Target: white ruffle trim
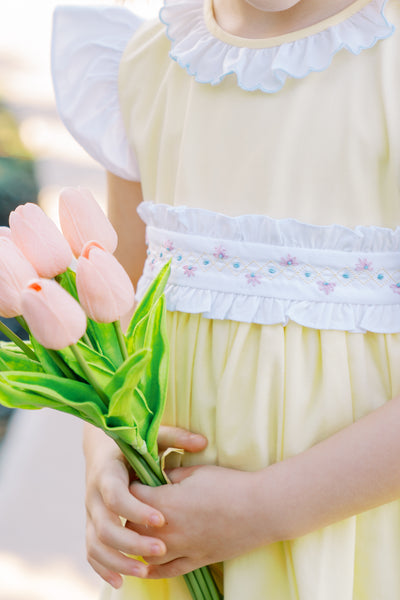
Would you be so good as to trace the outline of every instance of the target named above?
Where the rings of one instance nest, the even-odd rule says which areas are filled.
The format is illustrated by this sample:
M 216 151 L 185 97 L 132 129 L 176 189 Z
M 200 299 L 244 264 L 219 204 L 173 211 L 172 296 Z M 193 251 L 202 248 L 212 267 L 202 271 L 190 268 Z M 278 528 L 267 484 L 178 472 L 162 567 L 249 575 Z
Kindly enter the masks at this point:
M 206 210 L 155 204 L 146 202 L 138 207 L 138 213 L 148 226 L 150 253 L 136 294 L 140 298 L 157 272 L 167 260 L 172 259 L 171 277 L 166 288 L 167 310 L 201 314 L 206 318 L 223 319 L 267 325 L 278 324 L 286 325 L 289 320 L 310 328 L 357 332 L 400 333 L 400 295 L 397 289 L 400 279 L 400 227 L 395 230 L 373 227 L 359 227 L 352 229 L 341 226 L 314 226 L 291 219 L 276 220 L 262 215 L 250 215 L 231 217 Z M 215 245 L 214 240 L 223 241 L 226 248 L 231 244 L 265 244 L 267 249 L 274 245 L 282 249 L 282 255 L 297 248 L 298 256 L 308 250 L 312 261 L 316 250 L 320 250 L 330 263 L 329 272 L 334 262 L 355 263 L 359 257 L 388 266 L 384 271 L 386 280 L 379 289 L 380 269 L 373 274 L 360 272 L 360 279 L 356 283 L 356 292 L 349 292 L 347 302 L 345 288 L 340 289 L 340 281 L 334 284 L 339 295 L 335 301 L 335 293 L 326 297 L 316 285 L 310 287 L 311 279 L 301 263 L 293 280 L 293 298 L 277 297 L 286 288 L 285 275 L 277 294 L 268 296 L 268 287 L 245 285 L 241 294 L 237 287 L 237 277 L 232 279 L 233 293 L 228 292 L 231 271 L 216 263 L 217 276 L 213 278 L 209 270 L 212 266 L 202 267 L 202 261 L 196 263 L 195 277 L 185 277 L 183 262 L 179 262 L 183 236 L 187 238 L 188 247 L 195 248 L 203 244 L 205 238 L 209 238 L 211 250 Z M 311 291 L 308 299 L 299 299 L 304 288 L 302 279 Z M 168 239 L 168 244 L 154 241 Z M 191 256 L 195 260 L 196 249 Z
M 280 324 L 284 326 L 291 320 L 305 327 L 323 330 L 337 330 L 355 333 L 364 333 L 368 332 L 389 334 L 394 333 L 400 333 L 400 304 L 375 306 L 349 304 L 326 302 L 295 301 L 246 295 L 231 294 L 174 285 L 167 285 L 165 292 L 167 304 L 167 310 L 196 314 L 200 313 L 203 317 L 221 320 L 228 320 L 265 325 Z M 142 296 L 151 281 L 143 276 L 138 289 L 138 298 Z
M 62 6 L 56 8 L 54 14 L 52 44 L 52 74 L 58 112 L 67 129 L 91 156 L 108 170 L 125 179 L 136 181 L 140 179 L 138 166 L 127 139 L 120 109 L 118 91 L 118 74 L 121 57 L 127 43 L 143 21 L 127 9 L 120 7 L 88 7 Z
M 143 202 L 138 206 L 138 213 L 142 220 L 149 226 L 174 232 L 211 238 L 280 246 L 348 252 L 377 253 L 400 251 L 400 226 L 394 230 L 389 228 L 369 226 L 358 226 L 353 229 L 340 225 L 317 226 L 301 222 L 295 219 L 275 219 L 262 215 L 242 215 L 234 217 L 204 209 Z
M 276 46 L 263 48 L 248 48 L 231 45 L 220 40 L 211 34 L 204 19 L 203 0 L 165 0 L 165 6 L 161 9 L 160 18 L 167 27 L 167 34 L 171 42 L 170 56 L 200 83 L 218 84 L 223 78 L 230 74 L 236 74 L 239 86 L 248 91 L 260 90 L 269 93 L 280 91 L 288 77 L 303 78 L 312 72 L 325 70 L 330 64 L 335 54 L 343 48 L 357 55 L 363 50 L 372 47 L 379 40 L 387 38 L 393 33 L 394 28 L 386 19 L 384 15 L 385 0 L 373 0 L 361 10 L 340 23 L 315 34 Z

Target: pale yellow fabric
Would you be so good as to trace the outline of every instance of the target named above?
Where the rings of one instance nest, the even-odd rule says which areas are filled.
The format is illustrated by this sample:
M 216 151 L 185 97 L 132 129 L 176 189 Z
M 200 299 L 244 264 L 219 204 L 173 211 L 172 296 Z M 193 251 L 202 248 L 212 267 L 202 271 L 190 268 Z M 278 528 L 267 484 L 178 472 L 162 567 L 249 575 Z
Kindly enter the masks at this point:
M 120 98 L 127 133 L 138 158 L 145 200 L 210 209 L 232 215 L 247 213 L 266 214 L 275 218 L 293 217 L 309 223 L 326 224 L 392 226 L 400 221 L 400 32 L 355 56 L 344 49 L 339 52 L 325 71 L 312 73 L 303 79 L 288 79 L 281 91 L 271 94 L 244 91 L 237 86 L 236 75 L 231 75 L 215 86 L 198 83 L 167 55 L 171 47 L 162 24 L 152 22 L 139 30 L 128 45 L 120 69 Z M 400 0 L 389 0 L 385 12 L 389 21 L 400 27 Z
M 355 56 L 341 50 L 325 72 L 314 73 L 301 80 L 288 80 L 282 91 L 271 95 L 240 90 L 233 75 L 214 87 L 198 83 L 168 57 L 169 43 L 160 24 L 144 25 L 125 51 L 120 73 L 120 95 L 127 130 L 139 160 L 145 200 L 205 208 L 233 215 L 256 212 L 278 218 L 293 217 L 315 224 L 371 225 L 394 227 L 400 223 L 400 33 Z M 302 451 L 375 409 L 400 392 L 400 335 L 360 334 L 306 329 L 292 322 L 284 327 L 207 320 L 197 315 L 169 314 L 171 349 L 171 376 L 165 421 L 205 433 L 210 443 L 202 456 L 185 456 L 184 463 L 214 463 L 238 469 L 258 469 Z M 260 549 L 224 564 L 225 600 L 398 600 L 400 596 L 400 502 L 394 502 L 296 540 Z M 120 592 L 105 590 L 106 600 L 191 600 L 181 580 L 146 582 L 128 579 Z M 400 1 L 390 0 L 385 8 L 388 19 L 400 27 Z

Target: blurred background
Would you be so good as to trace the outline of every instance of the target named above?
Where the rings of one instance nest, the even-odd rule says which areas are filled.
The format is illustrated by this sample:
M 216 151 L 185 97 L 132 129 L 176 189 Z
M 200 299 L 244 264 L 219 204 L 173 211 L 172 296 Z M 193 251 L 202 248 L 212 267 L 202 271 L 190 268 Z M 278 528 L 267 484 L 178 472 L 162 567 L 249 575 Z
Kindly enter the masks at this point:
M 48 410 L 34 411 L 8 411 L 0 406 L 0 600 L 96 600 L 102 583 L 86 564 L 84 541 L 84 468 L 81 446 L 82 424 L 70 416 Z M 99 0 L 80 2 L 68 0 L 0 0 L 0 225 L 8 225 L 8 213 L 21 203 L 36 202 L 57 222 L 57 202 L 60 189 L 66 186 L 81 186 L 90 188 L 99 202 L 105 207 L 105 173 L 70 136 L 58 118 L 54 102 L 50 71 L 50 47 L 52 12 L 57 4 L 78 4 L 95 5 L 112 3 Z M 157 3 L 138 0 L 124 3 L 144 17 L 154 16 L 158 8 Z

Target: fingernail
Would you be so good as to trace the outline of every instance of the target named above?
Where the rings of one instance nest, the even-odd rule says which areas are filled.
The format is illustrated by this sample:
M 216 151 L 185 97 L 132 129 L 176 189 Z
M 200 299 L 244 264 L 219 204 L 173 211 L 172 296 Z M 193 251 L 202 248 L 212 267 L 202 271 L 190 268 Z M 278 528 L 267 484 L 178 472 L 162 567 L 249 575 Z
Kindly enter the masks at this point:
M 156 555 L 158 556 L 163 554 L 164 553 L 164 549 L 158 544 L 153 544 L 151 547 L 151 555 Z
M 109 577 L 108 582 L 110 585 L 116 589 L 118 589 L 121 587 L 122 583 L 120 578 Z
M 135 566 L 131 568 L 131 574 L 137 577 L 143 577 L 146 575 L 146 571 L 145 567 Z
M 164 522 L 162 518 L 159 514 L 154 514 L 149 517 L 149 524 L 153 526 L 161 526 L 163 523 Z

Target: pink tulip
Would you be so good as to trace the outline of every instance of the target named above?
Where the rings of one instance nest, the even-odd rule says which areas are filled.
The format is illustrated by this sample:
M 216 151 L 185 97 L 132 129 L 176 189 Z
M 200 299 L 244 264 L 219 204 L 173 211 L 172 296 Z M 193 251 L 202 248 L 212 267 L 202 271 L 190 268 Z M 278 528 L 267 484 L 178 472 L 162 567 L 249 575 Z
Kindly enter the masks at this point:
M 115 251 L 118 241 L 117 233 L 89 190 L 81 188 L 74 188 L 70 187 L 62 190 L 59 200 L 59 216 L 61 228 L 65 237 L 69 243 L 76 258 L 78 258 L 82 251 L 84 245 L 91 240 L 98 240 L 101 245 L 112 254 Z
M 131 309 L 134 303 L 134 289 L 128 275 L 122 266 L 112 254 L 104 249 L 99 243 L 93 241 L 86 244 L 77 262 L 76 277 L 76 284 L 80 302 L 86 313 L 94 321 L 106 323 L 117 321 Z
M 84 335 L 86 328 L 86 315 L 76 300 L 54 280 L 37 278 L 31 280 L 21 295 L 22 313 L 33 335 L 40 344 L 49 349 L 59 350 L 77 342 Z
M 11 231 L 9 227 L 4 226 L 0 226 L 0 236 L 3 237 L 11 238 Z
M 18 206 L 15 211 L 10 213 L 9 221 L 13 240 L 33 266 L 41 277 L 51 278 L 65 271 L 73 259 L 70 247 L 54 223 L 43 211 L 38 205 L 31 203 Z
M 22 314 L 21 297 L 21 292 L 24 288 L 30 279 L 37 277 L 37 273 L 21 252 L 10 239 L 4 236 L 0 236 L 0 316 L 7 318 L 18 316 Z

